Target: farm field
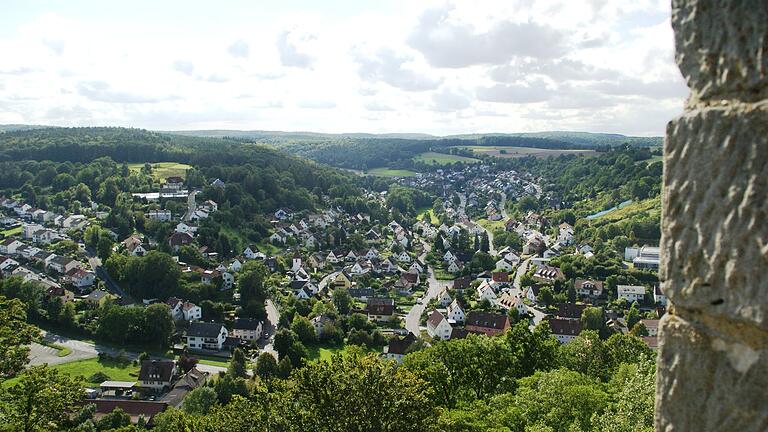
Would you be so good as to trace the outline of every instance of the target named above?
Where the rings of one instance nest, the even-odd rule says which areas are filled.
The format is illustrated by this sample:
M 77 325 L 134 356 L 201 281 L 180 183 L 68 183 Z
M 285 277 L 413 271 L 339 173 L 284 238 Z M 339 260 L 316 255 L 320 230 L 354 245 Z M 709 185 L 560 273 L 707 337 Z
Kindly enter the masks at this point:
M 409 177 L 417 175 L 416 172 L 404 169 L 373 168 L 373 169 L 368 170 L 366 174 L 368 175 L 384 177 Z
M 547 149 L 527 147 L 497 146 L 460 146 L 456 148 L 468 149 L 480 155 L 485 155 L 506 158 L 518 158 L 530 156 L 539 157 L 546 157 L 572 154 L 581 155 L 594 155 L 597 153 L 593 150 L 557 149 Z
M 173 162 L 159 162 L 157 163 L 152 163 L 152 177 L 157 180 L 163 180 L 168 177 L 177 176 L 182 178 L 186 178 L 186 170 L 193 167 L 189 165 Z M 129 169 L 133 171 L 140 171 L 144 164 L 142 163 L 133 163 L 128 165 Z
M 480 162 L 480 160 L 463 156 L 432 152 L 426 152 L 418 155 L 412 159 L 416 162 L 422 162 L 431 165 L 450 165 L 458 162 L 469 163 L 475 163 Z

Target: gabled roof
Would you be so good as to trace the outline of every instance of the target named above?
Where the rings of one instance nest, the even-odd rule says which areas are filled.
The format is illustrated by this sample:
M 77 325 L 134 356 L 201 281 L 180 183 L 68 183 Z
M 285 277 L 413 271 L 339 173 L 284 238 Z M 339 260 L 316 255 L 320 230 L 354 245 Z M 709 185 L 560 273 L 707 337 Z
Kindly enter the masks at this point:
M 139 381 L 159 381 L 168 382 L 172 380 L 175 366 L 175 362 L 172 360 L 143 360 L 141 363 L 141 367 L 139 373 Z
M 400 338 L 396 336 L 390 339 L 388 345 L 387 353 L 390 354 L 400 355 L 404 355 L 409 347 L 416 341 L 416 337 L 411 332 L 403 338 Z
M 580 320 L 572 319 L 565 319 L 553 318 L 548 320 L 552 334 L 559 335 L 577 336 L 582 330 L 582 325 Z
M 191 322 L 186 336 L 193 337 L 216 338 L 220 333 L 223 325 L 219 323 Z
M 507 316 L 490 312 L 476 311 L 470 311 L 465 322 L 466 326 L 474 326 L 493 329 L 504 329 L 509 324 L 509 320 Z
M 429 327 L 436 328 L 440 325 L 442 321 L 446 320 L 444 315 L 440 312 L 437 310 L 433 310 L 431 314 L 429 316 L 427 320 L 427 324 Z
M 558 311 L 555 316 L 562 318 L 580 319 L 583 311 L 588 306 L 584 304 L 565 303 L 561 303 L 557 305 L 558 307 Z
M 233 329 L 244 330 L 258 330 L 258 328 L 261 323 L 261 321 L 255 319 L 245 318 L 239 318 L 235 320 L 233 325 Z

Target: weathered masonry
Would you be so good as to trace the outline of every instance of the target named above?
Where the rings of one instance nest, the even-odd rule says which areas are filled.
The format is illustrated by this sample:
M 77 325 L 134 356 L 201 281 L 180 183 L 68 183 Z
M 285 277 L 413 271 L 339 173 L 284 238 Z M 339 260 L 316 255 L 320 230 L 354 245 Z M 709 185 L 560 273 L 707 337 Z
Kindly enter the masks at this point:
M 677 63 L 691 91 L 684 114 L 668 124 L 666 139 L 660 275 L 664 290 L 673 305 L 661 324 L 656 406 L 656 430 L 661 431 L 768 431 L 768 0 L 672 0 L 672 23 L 675 33 Z

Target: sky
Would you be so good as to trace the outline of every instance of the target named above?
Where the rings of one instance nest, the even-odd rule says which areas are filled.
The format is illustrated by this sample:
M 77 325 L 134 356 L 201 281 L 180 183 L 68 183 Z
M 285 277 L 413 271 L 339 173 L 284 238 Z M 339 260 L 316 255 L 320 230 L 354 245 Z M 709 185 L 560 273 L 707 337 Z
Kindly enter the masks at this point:
M 0 20 L 0 124 L 37 124 L 67 126 L 123 126 L 162 130 L 219 129 L 343 132 L 452 134 L 565 130 L 663 136 L 666 122 L 681 113 L 688 90 L 675 64 L 669 0 L 584 0 L 380 1 L 350 0 L 296 1 L 168 1 L 4 0 Z

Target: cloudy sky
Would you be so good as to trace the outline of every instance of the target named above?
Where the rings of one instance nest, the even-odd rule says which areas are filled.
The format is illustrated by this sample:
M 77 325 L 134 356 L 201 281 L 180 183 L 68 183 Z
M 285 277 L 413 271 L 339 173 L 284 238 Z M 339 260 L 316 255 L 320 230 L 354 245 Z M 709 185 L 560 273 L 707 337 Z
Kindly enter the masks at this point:
M 666 121 L 680 113 L 687 91 L 673 60 L 673 38 L 669 22 L 669 0 L 492 0 L 457 2 L 331 0 L 281 1 L 133 1 L 115 2 L 72 0 L 50 1 L 4 0 L 0 21 L 0 122 L 70 126 L 113 125 L 169 130 L 218 128 L 334 132 L 420 132 L 436 134 L 570 130 L 662 136 Z

